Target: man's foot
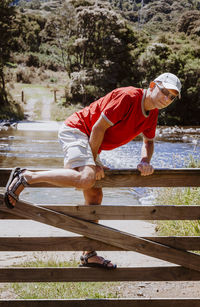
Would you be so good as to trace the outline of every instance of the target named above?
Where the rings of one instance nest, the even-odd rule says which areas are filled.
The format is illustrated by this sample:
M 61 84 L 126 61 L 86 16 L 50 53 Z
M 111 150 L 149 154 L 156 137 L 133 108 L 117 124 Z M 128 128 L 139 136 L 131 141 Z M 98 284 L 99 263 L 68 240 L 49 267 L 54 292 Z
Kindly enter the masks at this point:
M 4 200 L 7 207 L 12 209 L 13 208 L 14 208 L 19 198 L 19 194 L 23 191 L 24 187 L 25 187 L 29 186 L 29 182 L 28 184 L 26 177 L 25 179 L 25 173 L 28 172 L 24 169 L 19 168 L 15 168 L 11 173 L 6 187 L 6 191 L 4 195 Z
M 95 251 L 91 251 L 93 252 L 85 252 L 80 258 L 81 262 L 80 267 L 99 267 L 107 269 L 116 269 L 117 267 L 117 265 L 116 264 L 112 264 L 110 260 L 107 260 L 100 256 L 99 257 Z

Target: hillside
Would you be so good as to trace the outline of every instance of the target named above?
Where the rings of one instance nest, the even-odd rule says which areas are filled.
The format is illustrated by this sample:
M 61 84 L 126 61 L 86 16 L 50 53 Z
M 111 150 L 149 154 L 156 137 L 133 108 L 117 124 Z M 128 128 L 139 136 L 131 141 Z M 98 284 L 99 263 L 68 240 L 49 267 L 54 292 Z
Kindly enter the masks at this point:
M 132 84 L 137 87 L 147 87 L 150 81 L 164 71 L 170 71 L 178 75 L 183 85 L 181 103 L 177 102 L 170 108 L 160 113 L 159 124 L 200 125 L 200 88 L 199 84 L 200 76 L 200 18 L 199 1 L 181 0 L 177 1 L 167 0 L 146 1 L 120 0 L 99 1 L 101 0 L 55 0 L 47 1 L 34 0 L 30 1 L 20 0 L 15 8 L 14 17 L 7 20 L 2 20 L 2 32 L 5 27 L 4 22 L 8 30 L 4 41 L 7 40 L 7 45 L 2 44 L 2 55 L 9 51 L 3 65 L 7 66 L 6 75 L 7 89 L 12 88 L 13 82 L 30 83 L 39 83 L 48 82 L 56 84 L 60 78 L 56 75 L 66 74 L 63 80 L 63 87 L 65 87 L 65 98 L 60 104 L 87 104 L 115 88 Z M 12 27 L 10 32 L 9 20 L 12 20 Z
M 138 27 L 143 28 L 146 30 L 155 31 L 155 32 L 159 30 L 164 31 L 171 31 L 176 28 L 176 24 L 178 19 L 184 12 L 194 10 L 200 10 L 200 1 L 192 0 L 180 0 L 178 1 L 168 0 L 110 0 L 112 7 L 121 12 L 124 17 L 134 23 L 138 23 Z
M 177 1 L 169 0 L 97 0 L 89 0 L 85 1 L 81 0 L 75 0 L 79 3 L 84 5 L 83 6 L 95 3 L 106 3 L 111 5 L 112 9 L 119 13 L 126 19 L 133 24 L 138 28 L 155 33 L 159 31 L 164 31 L 164 32 L 176 30 L 177 21 L 182 14 L 189 11 L 196 10 L 200 10 L 200 1 L 196 0 L 181 0 Z M 57 9 L 63 4 L 64 0 L 15 0 L 14 3 L 20 7 L 25 9 L 25 12 L 37 11 L 43 15 L 52 12 Z

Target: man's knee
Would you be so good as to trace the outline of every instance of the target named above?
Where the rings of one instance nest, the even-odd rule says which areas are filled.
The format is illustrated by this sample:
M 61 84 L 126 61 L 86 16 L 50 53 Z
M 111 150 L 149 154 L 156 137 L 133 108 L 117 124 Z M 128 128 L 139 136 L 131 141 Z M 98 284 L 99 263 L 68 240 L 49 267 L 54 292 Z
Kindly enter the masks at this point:
M 80 170 L 80 176 L 78 184 L 78 188 L 85 190 L 88 189 L 92 188 L 95 183 L 96 179 L 95 176 L 96 172 L 95 174 L 95 169 L 90 167 L 86 167 L 88 168 L 84 168 L 81 172 Z

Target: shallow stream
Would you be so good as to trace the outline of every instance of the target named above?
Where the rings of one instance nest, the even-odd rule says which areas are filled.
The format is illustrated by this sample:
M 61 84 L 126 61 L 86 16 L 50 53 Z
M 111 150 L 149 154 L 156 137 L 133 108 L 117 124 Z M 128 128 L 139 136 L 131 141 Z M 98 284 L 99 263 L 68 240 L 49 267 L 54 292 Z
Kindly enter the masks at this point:
M 28 123 L 22 123 L 18 124 L 18 128 L 15 130 L 0 131 L 0 168 L 11 168 L 17 166 L 28 168 L 40 168 L 44 169 L 51 168 L 63 168 L 63 154 L 57 138 L 57 131 L 60 123 L 50 122 L 30 122 Z M 155 145 L 155 151 L 152 159 L 152 163 L 155 168 L 178 168 L 185 167 L 190 157 L 199 158 L 200 150 L 200 128 L 194 128 L 166 127 L 157 129 L 157 135 Z M 71 204 L 71 198 L 74 204 L 83 204 L 82 192 L 72 188 L 64 189 L 57 189 L 53 188 L 45 189 L 38 189 L 25 189 L 21 197 L 32 202 L 39 203 L 50 203 Z M 115 150 L 102 152 L 100 157 L 103 163 L 110 168 L 135 168 L 140 159 L 140 153 L 142 140 L 139 136 L 137 139 Z M 153 195 L 150 188 L 123 188 L 119 189 L 104 189 L 104 197 L 103 204 L 114 204 L 118 205 L 123 204 L 129 205 L 146 204 L 151 203 Z

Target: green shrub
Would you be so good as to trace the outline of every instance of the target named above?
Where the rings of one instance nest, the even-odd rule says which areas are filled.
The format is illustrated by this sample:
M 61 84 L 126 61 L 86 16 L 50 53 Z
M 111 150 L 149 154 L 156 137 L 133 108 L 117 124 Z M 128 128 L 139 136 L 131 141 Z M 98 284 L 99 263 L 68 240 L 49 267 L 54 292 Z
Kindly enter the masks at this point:
M 31 70 L 25 67 L 19 67 L 16 71 L 16 76 L 17 82 L 20 82 L 29 84 L 31 83 L 32 79 L 34 76 L 33 72 L 29 71 Z

